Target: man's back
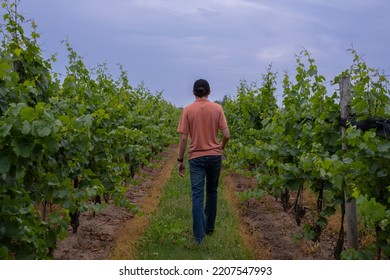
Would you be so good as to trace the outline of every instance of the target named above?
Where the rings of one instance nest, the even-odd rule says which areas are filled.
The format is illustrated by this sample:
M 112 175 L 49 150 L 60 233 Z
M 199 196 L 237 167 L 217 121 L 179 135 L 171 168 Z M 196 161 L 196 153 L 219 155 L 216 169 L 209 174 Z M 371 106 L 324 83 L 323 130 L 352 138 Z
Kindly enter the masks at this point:
M 218 104 L 211 102 L 207 99 L 198 98 L 195 102 L 184 108 L 182 117 L 179 125 L 178 132 L 189 134 L 191 139 L 190 142 L 190 146 L 189 159 L 209 155 L 221 155 L 222 153 L 221 144 L 218 139 L 218 131 L 227 127 L 226 119 L 225 118 L 222 107 Z

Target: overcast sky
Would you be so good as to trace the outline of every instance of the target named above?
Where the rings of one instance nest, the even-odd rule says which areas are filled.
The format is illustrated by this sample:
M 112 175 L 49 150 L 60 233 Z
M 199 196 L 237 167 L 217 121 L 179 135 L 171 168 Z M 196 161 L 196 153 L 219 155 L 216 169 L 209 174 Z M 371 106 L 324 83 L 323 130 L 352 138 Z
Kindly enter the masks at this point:
M 259 82 L 271 62 L 281 81 L 285 70 L 294 75 L 296 55 L 306 48 L 316 61 L 320 73 L 329 81 L 351 65 L 353 57 L 347 50 L 353 46 L 370 67 L 379 68 L 390 74 L 390 32 L 390 1 L 384 0 L 169 0 L 22 0 L 18 10 L 27 18 L 34 19 L 41 34 L 40 43 L 45 57 L 58 52 L 58 61 L 54 68 L 56 72 L 65 72 L 66 58 L 66 47 L 59 42 L 66 39 L 83 58 L 89 69 L 106 62 L 112 75 L 118 75 L 118 62 L 127 71 L 131 84 L 135 86 L 143 81 L 152 92 L 161 91 L 167 100 L 178 106 L 184 106 L 193 101 L 192 86 L 195 79 L 204 78 L 210 82 L 211 90 L 210 100 L 220 100 L 225 94 L 233 96 L 241 80 Z

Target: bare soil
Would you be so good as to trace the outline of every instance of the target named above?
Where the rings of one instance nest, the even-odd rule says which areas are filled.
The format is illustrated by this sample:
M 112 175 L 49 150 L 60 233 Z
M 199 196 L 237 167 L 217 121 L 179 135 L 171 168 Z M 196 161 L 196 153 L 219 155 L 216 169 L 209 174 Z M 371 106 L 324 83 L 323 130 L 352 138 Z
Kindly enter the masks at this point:
M 161 189 L 169 179 L 171 173 L 176 164 L 177 145 L 173 145 L 163 153 L 162 158 L 153 168 L 145 168 L 137 175 L 140 183 L 129 188 L 126 196 L 131 202 L 139 207 L 144 215 L 137 215 L 129 212 L 125 209 L 111 204 L 100 213 L 94 216 L 90 213 L 84 213 L 80 215 L 80 225 L 76 234 L 72 234 L 72 228 L 69 226 L 69 236 L 64 240 L 58 242 L 58 246 L 54 253 L 54 259 L 70 260 L 134 259 L 133 251 L 137 241 L 143 233 L 148 223 L 148 218 L 157 206 Z M 333 259 L 332 254 L 336 238 L 334 232 L 327 231 L 323 232 L 320 244 L 304 240 L 293 240 L 293 236 L 302 233 L 302 226 L 297 226 L 293 213 L 284 211 L 280 202 L 273 197 L 267 196 L 260 201 L 253 199 L 246 201 L 239 200 L 235 193 L 256 187 L 256 182 L 253 178 L 249 178 L 236 174 L 225 174 L 224 179 L 224 195 L 230 202 L 240 224 L 240 231 L 248 247 L 252 249 L 254 258 L 279 260 L 286 259 Z M 312 218 L 309 212 L 301 223 L 309 222 Z M 128 242 L 130 234 L 132 242 Z
M 310 224 L 314 222 L 314 210 L 310 209 L 310 203 L 308 200 L 308 210 L 303 219 L 300 226 L 297 225 L 292 208 L 284 212 L 281 202 L 276 200 L 274 197 L 267 195 L 260 200 L 252 199 L 244 201 L 237 198 L 236 193 L 252 189 L 256 187 L 257 183 L 254 178 L 250 178 L 237 174 L 229 174 L 225 179 L 225 186 L 230 194 L 230 200 L 234 207 L 240 222 L 240 229 L 245 240 L 249 247 L 253 248 L 253 252 L 256 259 L 260 259 L 283 260 L 287 259 L 306 260 L 321 260 L 334 259 L 333 255 L 333 251 L 337 237 L 337 231 L 330 229 L 326 229 L 322 232 L 320 242 L 315 242 L 301 238 L 294 238 L 294 236 L 302 236 L 303 232 L 302 226 L 306 223 Z

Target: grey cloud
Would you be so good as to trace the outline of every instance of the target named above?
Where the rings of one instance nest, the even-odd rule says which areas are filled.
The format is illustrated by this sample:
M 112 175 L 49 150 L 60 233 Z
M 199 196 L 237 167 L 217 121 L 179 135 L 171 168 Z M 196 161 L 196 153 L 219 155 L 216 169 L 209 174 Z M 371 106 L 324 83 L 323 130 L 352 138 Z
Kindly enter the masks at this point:
M 387 56 L 387 47 L 390 41 L 387 30 L 390 23 L 387 13 L 390 8 L 390 2 L 383 0 L 342 0 L 276 0 L 270 1 L 240 0 L 174 1 L 151 0 L 57 0 L 36 0 L 23 2 L 21 11 L 25 11 L 27 18 L 34 17 L 38 25 L 38 31 L 42 33 L 41 41 L 48 53 L 59 52 L 62 56 L 65 50 L 58 42 L 69 36 L 70 41 L 81 54 L 86 56 L 87 64 L 92 66 L 107 61 L 115 70 L 115 65 L 120 62 L 129 73 L 130 80 L 136 82 L 143 81 L 152 90 L 163 90 L 168 98 L 181 106 L 193 100 L 191 94 L 187 94 L 191 87 L 192 80 L 202 76 L 208 76 L 213 86 L 213 95 L 216 99 L 228 93 L 233 94 L 240 79 L 253 80 L 259 79 L 270 62 L 279 73 L 286 69 L 293 71 L 295 66 L 295 55 L 305 48 L 311 53 L 318 63 L 318 68 L 330 79 L 349 66 L 352 59 L 346 51 L 352 44 L 375 66 L 389 71 L 390 60 Z

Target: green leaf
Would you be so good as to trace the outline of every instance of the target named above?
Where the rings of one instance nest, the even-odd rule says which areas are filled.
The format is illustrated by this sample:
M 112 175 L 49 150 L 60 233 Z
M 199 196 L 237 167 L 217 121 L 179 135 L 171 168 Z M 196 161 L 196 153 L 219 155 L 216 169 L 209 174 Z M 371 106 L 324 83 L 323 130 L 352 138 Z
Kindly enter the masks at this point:
M 4 235 L 5 236 L 9 238 L 15 238 L 15 236 L 20 236 L 18 235 L 24 234 L 23 228 L 22 230 L 20 226 L 16 221 L 12 221 L 5 224 L 5 230 L 6 228 Z M 4 212 L 10 212 L 8 209 Z M 14 213 L 15 214 L 17 213 L 17 209 Z
M 360 170 L 365 168 L 366 166 L 362 161 L 356 160 L 357 161 L 353 161 L 351 164 L 351 167 L 355 170 Z
M 70 117 L 65 115 L 61 116 L 58 118 L 63 124 L 68 125 L 70 124 Z
M 84 115 L 80 117 L 75 121 L 78 123 L 82 125 L 83 126 L 87 127 L 91 127 L 93 123 L 93 116 L 91 115 Z
M 52 248 L 52 249 L 56 248 L 56 244 L 57 238 L 56 232 L 53 230 L 49 230 L 46 237 L 46 245 L 48 248 Z
M 322 228 L 324 228 L 327 224 L 327 219 L 323 217 L 319 217 L 316 223 Z
M 9 133 L 12 127 L 12 124 L 3 124 L 0 129 L 1 133 L 2 136 L 5 137 L 8 135 L 9 135 Z
M 33 135 L 37 135 L 41 137 L 45 137 L 49 135 L 52 132 L 51 125 L 48 124 L 50 123 L 40 120 L 35 120 L 37 121 L 33 121 L 32 126 Z
M 325 169 L 329 169 L 329 168 L 332 164 L 333 162 L 330 158 L 326 158 L 322 163 L 322 167 Z
M 388 152 L 388 151 L 390 147 L 390 141 L 386 142 L 382 144 L 379 144 L 377 148 L 378 148 L 378 152 L 384 153 L 382 152 Z
M 34 143 L 27 140 L 23 138 L 17 138 L 13 140 L 12 141 L 13 151 L 14 151 L 16 155 L 22 157 L 26 158 L 30 157 L 34 147 Z
M 70 192 L 66 189 L 57 189 L 59 190 L 55 190 L 53 194 L 54 197 L 62 199 L 67 198 L 70 194 Z
M 21 55 L 22 51 L 23 50 L 19 48 L 15 48 L 13 51 L 15 55 L 19 57 Z
M 47 126 L 42 127 L 38 128 L 37 132 L 40 137 L 46 137 L 46 136 L 50 135 L 51 131 L 51 128 Z
M 367 104 L 365 100 L 360 100 L 359 102 L 355 104 L 355 107 L 360 114 L 367 114 L 368 112 L 368 108 Z
M 11 166 L 10 158 L 8 154 L 3 154 L 3 152 L 0 156 L 0 173 L 5 174 L 7 174 L 8 173 Z
M 30 107 L 25 107 L 21 109 L 20 114 L 22 118 L 22 120 L 26 120 L 31 122 L 32 121 L 37 117 L 37 114 L 34 108 Z
M 344 158 L 343 161 L 343 163 L 348 164 L 352 164 L 354 162 L 353 159 L 349 158 Z
M 0 245 L 0 260 L 6 260 L 10 259 L 9 252 L 8 248 L 6 246 L 2 245 L 1 247 Z
M 104 211 L 105 205 L 98 203 L 97 204 L 93 204 L 91 207 L 93 212 L 96 213 L 100 213 L 103 209 Z
M 11 69 L 11 68 L 9 64 L 5 62 L 1 62 L 0 65 L 0 79 L 4 80 L 6 76 Z
M 259 200 L 260 200 L 264 197 L 265 193 L 265 191 L 259 188 L 256 189 L 248 191 L 240 192 L 238 194 L 239 199 L 244 200 L 244 201 L 248 200 L 252 198 Z
M 343 185 L 343 181 L 344 181 L 342 176 L 341 175 L 338 175 L 334 176 L 334 184 L 340 189 L 341 189 Z
M 32 213 L 34 211 L 30 211 L 32 210 L 31 207 L 22 207 L 24 208 L 20 208 L 19 211 L 20 214 L 24 215 Z
M 31 126 L 29 122 L 25 120 L 24 122 L 23 120 L 22 130 L 22 134 L 27 135 L 25 134 L 29 134 L 31 130 Z
M 376 225 L 380 222 L 386 218 L 386 207 L 381 204 L 377 202 L 375 198 L 372 198 L 368 201 L 366 200 L 361 203 L 360 207 L 361 211 L 366 219 L 371 223 L 374 225 Z
M 326 216 L 330 216 L 335 214 L 336 212 L 336 210 L 334 206 L 327 206 L 322 212 L 323 215 Z

